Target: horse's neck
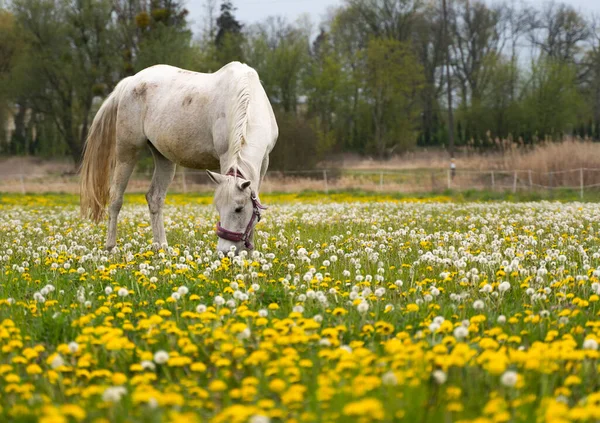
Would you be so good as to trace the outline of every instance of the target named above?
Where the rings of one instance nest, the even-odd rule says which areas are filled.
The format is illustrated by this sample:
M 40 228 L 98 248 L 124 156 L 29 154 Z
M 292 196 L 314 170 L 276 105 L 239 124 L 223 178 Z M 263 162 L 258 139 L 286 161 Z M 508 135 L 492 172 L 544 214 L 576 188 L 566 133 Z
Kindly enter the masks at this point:
M 271 137 L 269 133 L 269 127 L 265 124 L 270 121 L 270 116 L 268 110 L 270 106 L 263 90 L 262 97 L 260 91 L 262 87 L 256 75 L 248 106 L 252 113 L 247 112 L 243 137 L 242 144 L 238 151 L 232 152 L 233 156 L 229 160 L 229 167 L 224 171 L 228 171 L 230 167 L 236 167 L 241 171 L 245 178 L 251 181 L 252 189 L 258 192 L 261 182 L 261 170 L 267 151 L 268 142 Z

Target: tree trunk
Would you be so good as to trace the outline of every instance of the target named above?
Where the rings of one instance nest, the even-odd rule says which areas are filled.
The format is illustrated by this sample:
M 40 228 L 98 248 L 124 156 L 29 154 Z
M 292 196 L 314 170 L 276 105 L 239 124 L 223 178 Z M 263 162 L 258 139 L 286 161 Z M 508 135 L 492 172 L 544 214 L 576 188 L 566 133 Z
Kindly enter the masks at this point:
M 68 131 L 66 137 L 65 135 L 65 140 L 69 148 L 69 152 L 72 158 L 75 165 L 79 167 L 82 157 L 82 146 L 79 144 L 77 139 L 72 132 L 73 131 Z
M 18 109 L 17 113 L 14 118 L 15 128 L 10 141 L 10 145 L 9 149 L 12 154 L 20 154 L 26 152 L 25 143 L 26 145 L 26 128 L 25 121 L 27 110 L 27 103 L 24 101 L 19 101 L 17 105 Z
M 75 165 L 78 166 L 81 160 L 82 148 L 73 126 L 72 109 L 69 107 L 63 111 L 62 122 L 62 130 L 65 141 L 69 150 L 69 153 L 73 159 Z
M 445 39 L 446 45 L 446 65 L 447 85 L 448 107 L 448 122 L 449 144 L 449 150 L 450 158 L 453 159 L 454 157 L 454 126 L 453 117 L 452 94 L 450 74 L 450 41 L 448 35 L 448 20 L 447 13 L 446 0 L 443 0 L 444 28 Z
M 81 128 L 79 135 L 79 146 L 83 146 L 87 137 L 89 122 L 90 112 L 93 102 L 93 96 L 90 94 L 86 100 L 84 106 L 83 114 L 83 118 Z
M 382 90 L 380 87 L 377 97 L 375 101 L 375 106 L 373 110 L 375 129 L 375 141 L 376 151 L 379 159 L 384 159 L 385 153 L 384 126 L 383 117 L 383 101 L 382 99 L 383 95 Z

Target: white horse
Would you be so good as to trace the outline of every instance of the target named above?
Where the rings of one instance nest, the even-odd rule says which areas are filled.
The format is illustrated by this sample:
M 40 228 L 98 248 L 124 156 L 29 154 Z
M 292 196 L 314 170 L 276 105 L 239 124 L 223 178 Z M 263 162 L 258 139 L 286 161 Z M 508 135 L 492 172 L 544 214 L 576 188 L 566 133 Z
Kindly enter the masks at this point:
M 106 248 L 111 250 L 116 244 L 117 220 L 123 201 L 123 196 L 140 151 L 147 146 L 151 149 L 155 164 L 154 174 L 146 197 L 150 213 L 154 244 L 167 245 L 162 212 L 168 188 L 174 177 L 176 164 L 197 169 L 220 168 L 221 174 L 207 171 L 212 181 L 216 183 L 215 204 L 221 218 L 217 226 L 218 250 L 228 253 L 233 245 L 239 251 L 244 248 L 252 249 L 253 230 L 262 208 L 258 199 L 258 192 L 269 163 L 269 155 L 278 138 L 278 128 L 272 108 L 255 69 L 238 62 L 232 62 L 213 74 L 196 73 L 165 65 L 153 66 L 121 81 L 99 109 L 90 128 L 82 161 L 80 194 L 82 215 L 98 222 L 103 218 L 106 205 L 110 201 Z

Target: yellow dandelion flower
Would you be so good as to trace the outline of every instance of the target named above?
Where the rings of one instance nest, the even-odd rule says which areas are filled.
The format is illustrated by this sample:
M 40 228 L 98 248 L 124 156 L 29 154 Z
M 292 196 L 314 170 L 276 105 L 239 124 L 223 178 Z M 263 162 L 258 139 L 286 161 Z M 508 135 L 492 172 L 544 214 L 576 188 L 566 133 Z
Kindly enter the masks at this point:
M 220 380 L 212 380 L 208 386 L 209 391 L 216 392 L 222 392 L 226 390 L 227 389 L 227 385 L 224 381 Z
M 200 362 L 194 362 L 196 363 L 192 363 L 190 367 L 190 370 L 194 372 L 205 372 L 207 368 L 206 365 Z
M 406 306 L 406 311 L 409 312 L 417 312 L 419 310 L 419 306 L 417 304 L 411 303 Z
M 86 413 L 84 409 L 78 405 L 72 404 L 68 404 L 61 406 L 60 410 L 64 415 L 69 416 L 73 418 L 78 421 L 81 421 L 85 419 L 86 415 Z
M 111 379 L 113 384 L 116 385 L 122 385 L 126 383 L 128 378 L 127 377 L 125 374 L 121 373 L 114 373 Z
M 269 389 L 274 392 L 276 393 L 280 393 L 284 391 L 286 387 L 286 383 L 281 379 L 273 379 L 269 384 Z

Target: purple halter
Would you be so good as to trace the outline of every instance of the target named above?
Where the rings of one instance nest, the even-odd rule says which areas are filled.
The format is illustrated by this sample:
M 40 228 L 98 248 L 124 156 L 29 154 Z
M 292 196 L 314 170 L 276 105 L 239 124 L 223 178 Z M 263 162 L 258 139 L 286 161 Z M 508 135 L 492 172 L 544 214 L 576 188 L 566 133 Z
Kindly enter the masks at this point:
M 239 242 L 243 241 L 246 248 L 253 249 L 254 247 L 250 239 L 250 235 L 253 229 L 255 221 L 259 222 L 261 218 L 261 214 L 260 210 L 263 210 L 267 208 L 260 203 L 254 191 L 251 191 L 251 199 L 253 207 L 253 212 L 250 220 L 244 232 L 238 232 L 230 231 L 222 227 L 220 221 L 217 224 L 216 231 L 217 237 L 234 242 Z M 230 169 L 226 175 L 236 177 L 245 178 L 239 170 Z

